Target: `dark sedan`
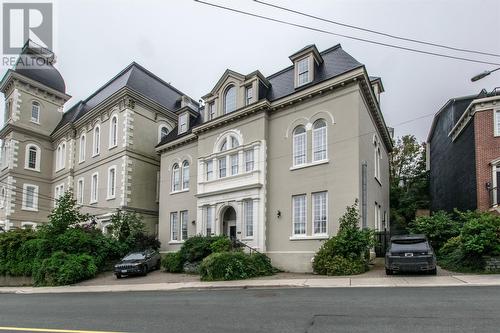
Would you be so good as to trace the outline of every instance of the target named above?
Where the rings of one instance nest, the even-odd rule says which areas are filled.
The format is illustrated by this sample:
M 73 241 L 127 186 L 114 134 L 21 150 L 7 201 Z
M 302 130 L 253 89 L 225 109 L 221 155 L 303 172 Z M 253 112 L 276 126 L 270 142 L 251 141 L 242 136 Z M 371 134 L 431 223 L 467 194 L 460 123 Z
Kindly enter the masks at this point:
M 387 275 L 391 275 L 395 272 L 426 272 L 433 275 L 436 275 L 436 257 L 434 252 L 425 235 L 402 235 L 391 237 L 391 243 L 385 257 L 385 267 Z
M 121 278 L 122 276 L 137 275 L 147 275 L 148 272 L 154 269 L 159 269 L 161 260 L 160 254 L 156 251 L 152 250 L 146 250 L 144 251 L 134 252 L 130 253 L 124 257 L 121 261 L 114 266 L 114 272 L 117 278 Z

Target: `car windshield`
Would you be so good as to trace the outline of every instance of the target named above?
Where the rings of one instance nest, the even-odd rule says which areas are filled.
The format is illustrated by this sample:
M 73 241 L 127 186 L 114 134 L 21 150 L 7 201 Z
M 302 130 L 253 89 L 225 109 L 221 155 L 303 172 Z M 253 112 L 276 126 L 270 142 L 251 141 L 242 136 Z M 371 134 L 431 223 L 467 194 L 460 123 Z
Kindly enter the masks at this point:
M 123 260 L 138 260 L 146 258 L 144 257 L 146 256 L 142 253 L 131 253 L 124 257 Z
M 397 240 L 393 240 L 391 246 L 392 250 L 395 251 L 424 251 L 428 249 L 428 244 L 426 239 L 399 239 Z

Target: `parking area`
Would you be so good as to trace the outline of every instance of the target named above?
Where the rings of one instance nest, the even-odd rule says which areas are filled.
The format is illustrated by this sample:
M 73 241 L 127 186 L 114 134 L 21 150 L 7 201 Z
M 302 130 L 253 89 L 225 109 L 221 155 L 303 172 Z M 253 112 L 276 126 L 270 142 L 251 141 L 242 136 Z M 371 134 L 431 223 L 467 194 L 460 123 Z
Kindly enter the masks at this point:
M 171 283 L 192 282 L 200 282 L 199 275 L 185 274 L 180 274 L 168 273 L 158 270 L 149 273 L 147 276 L 133 276 L 120 279 L 117 279 L 112 272 L 108 272 L 100 273 L 96 278 L 79 283 L 78 285 L 85 286 L 110 285 L 139 284 Z M 407 274 L 397 274 L 389 277 L 385 275 L 384 258 L 376 258 L 370 268 L 368 272 L 358 275 L 348 276 L 353 279 L 364 278 L 380 278 L 385 277 L 390 278 L 402 276 L 425 276 L 425 274 L 405 273 Z M 338 278 L 319 275 L 303 273 L 292 273 L 280 272 L 273 276 L 260 277 L 254 279 L 264 279 L 262 280 L 276 279 L 280 280 L 287 279 L 319 279 Z M 438 267 L 437 276 L 443 276 L 460 275 L 457 273 L 452 273 Z

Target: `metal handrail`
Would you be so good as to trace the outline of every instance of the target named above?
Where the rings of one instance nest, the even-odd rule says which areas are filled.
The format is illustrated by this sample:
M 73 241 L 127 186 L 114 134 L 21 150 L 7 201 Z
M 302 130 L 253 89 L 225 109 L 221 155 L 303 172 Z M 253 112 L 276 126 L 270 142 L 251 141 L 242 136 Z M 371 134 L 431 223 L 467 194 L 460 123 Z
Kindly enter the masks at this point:
M 241 246 L 245 247 L 249 249 L 251 255 L 253 252 L 257 253 L 262 254 L 262 253 L 236 238 L 232 238 L 233 246 L 236 244 L 240 246 Z

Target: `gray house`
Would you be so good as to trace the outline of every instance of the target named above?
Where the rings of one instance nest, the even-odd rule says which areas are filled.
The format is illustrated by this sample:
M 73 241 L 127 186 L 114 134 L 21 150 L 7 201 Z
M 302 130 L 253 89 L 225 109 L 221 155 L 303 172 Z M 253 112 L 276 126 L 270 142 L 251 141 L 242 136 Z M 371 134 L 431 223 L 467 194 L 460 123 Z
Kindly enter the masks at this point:
M 159 234 L 163 252 L 177 251 L 187 238 L 196 234 L 218 235 L 223 234 L 236 238 L 270 257 L 274 265 L 288 271 L 311 271 L 311 259 L 323 242 L 337 232 L 339 218 L 356 199 L 360 200 L 363 227 L 382 230 L 389 225 L 389 154 L 392 148 L 392 143 L 379 106 L 379 95 L 383 90 L 381 79 L 368 76 L 365 67 L 337 45 L 321 52 L 311 44 L 290 56 L 291 66 L 267 77 L 257 71 L 245 75 L 231 70 L 226 71 L 211 90 L 203 97 L 204 107 L 199 109 L 193 104 L 176 110 L 177 118 L 176 126 L 155 148 L 161 156 Z

